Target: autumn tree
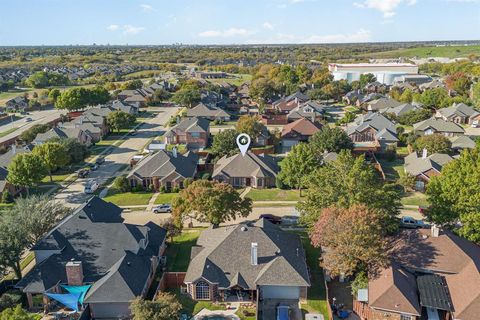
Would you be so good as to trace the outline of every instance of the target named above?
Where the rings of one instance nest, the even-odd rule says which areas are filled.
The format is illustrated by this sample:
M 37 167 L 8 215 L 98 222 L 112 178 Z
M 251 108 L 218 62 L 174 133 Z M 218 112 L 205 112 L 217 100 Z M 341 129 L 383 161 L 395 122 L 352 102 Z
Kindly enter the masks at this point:
M 399 212 L 400 204 L 400 196 L 398 190 L 392 185 L 383 183 L 374 168 L 365 162 L 364 156 L 355 157 L 348 151 L 345 150 L 340 152 L 336 160 L 327 163 L 313 172 L 308 178 L 307 188 L 305 200 L 297 204 L 297 207 L 300 211 L 302 220 L 309 226 L 313 226 L 320 216 L 323 209 L 328 207 L 335 206 L 341 208 L 349 208 L 355 205 L 362 204 L 378 211 L 383 217 L 381 223 L 384 228 L 389 231 L 395 231 L 398 225 L 396 217 Z
M 335 152 L 337 153 L 345 149 L 353 149 L 353 143 L 344 130 L 337 127 L 331 128 L 325 125 L 321 130 L 316 132 L 309 140 L 309 144 L 316 154 L 317 156 L 321 156 L 325 152 Z
M 319 165 L 319 161 L 313 149 L 307 143 L 300 143 L 292 148 L 284 160 L 280 163 L 281 171 L 277 178 L 281 180 L 285 184 L 291 187 L 299 190 L 301 196 L 301 191 L 307 184 L 307 178 Z
M 464 150 L 459 158 L 449 163 L 442 168 L 442 174 L 432 178 L 428 185 L 426 190 L 429 202 L 431 206 L 427 213 L 428 219 L 433 222 L 458 231 L 461 236 L 480 244 L 480 168 L 480 149 L 476 148 L 472 150 Z M 457 222 L 460 222 L 460 228 L 456 229 Z
M 182 304 L 177 300 L 176 296 L 170 293 L 164 292 L 160 292 L 157 296 L 155 300 L 152 301 L 140 298 L 135 299 L 131 304 L 130 308 L 133 316 L 133 320 L 173 320 L 180 319 L 180 312 L 182 309 Z
M 191 216 L 200 222 L 207 222 L 215 226 L 223 222 L 233 220 L 238 217 L 246 217 L 250 213 L 252 204 L 249 198 L 242 199 L 237 191 L 231 185 L 214 181 L 202 180 L 198 180 L 193 182 L 186 188 L 181 191 L 178 197 L 174 198 L 173 203 L 173 214 L 176 224 L 180 226 L 186 217 Z
M 266 129 L 265 125 L 261 122 L 258 116 L 254 116 L 244 115 L 239 118 L 235 126 L 235 130 L 236 129 L 238 133 L 245 133 L 249 135 L 253 141 Z
M 445 79 L 445 83 L 448 89 L 453 90 L 459 94 L 461 95 L 465 95 L 469 92 L 472 82 L 469 76 L 462 72 L 455 72 L 455 73 L 448 75 Z
M 413 146 L 415 150 L 420 151 L 424 149 L 428 150 L 428 154 L 441 153 L 447 153 L 451 152 L 451 148 L 452 144 L 448 138 L 443 135 L 439 134 L 433 134 L 431 135 L 423 135 L 416 139 Z
M 386 263 L 386 243 L 384 239 L 385 231 L 382 226 L 383 214 L 374 209 L 368 207 L 364 205 L 355 205 L 349 208 L 345 208 L 331 207 L 322 209 L 319 219 L 315 223 L 310 233 L 310 237 L 312 244 L 316 247 L 325 249 L 322 255 L 322 260 L 321 265 L 333 276 L 343 275 L 348 276 L 360 271 L 375 271 Z
M 67 165 L 70 159 L 66 151 L 65 147 L 61 144 L 57 142 L 47 142 L 42 144 L 35 147 L 32 153 L 39 156 L 42 160 L 48 172 L 50 178 L 50 182 L 53 182 L 52 172 L 58 168 Z

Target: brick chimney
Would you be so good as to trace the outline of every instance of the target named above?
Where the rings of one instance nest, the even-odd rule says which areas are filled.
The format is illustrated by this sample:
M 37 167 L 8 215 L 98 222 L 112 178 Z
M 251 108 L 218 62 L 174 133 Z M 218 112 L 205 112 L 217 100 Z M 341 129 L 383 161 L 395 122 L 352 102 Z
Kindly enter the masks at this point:
M 66 264 L 66 269 L 67 281 L 68 285 L 78 286 L 83 284 L 83 277 L 84 279 L 82 263 L 81 261 L 74 261 L 73 259 Z

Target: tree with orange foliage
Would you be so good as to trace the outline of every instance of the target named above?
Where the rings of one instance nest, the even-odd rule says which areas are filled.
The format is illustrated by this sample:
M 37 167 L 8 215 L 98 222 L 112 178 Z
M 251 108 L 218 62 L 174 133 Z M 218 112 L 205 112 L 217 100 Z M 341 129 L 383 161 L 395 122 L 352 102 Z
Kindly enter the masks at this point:
M 369 208 L 363 205 L 355 205 L 349 208 L 343 208 L 331 207 L 323 209 L 319 219 L 314 225 L 310 233 L 310 238 L 313 246 L 323 249 L 321 266 L 328 270 L 329 274 L 333 276 L 343 275 L 348 276 L 360 271 L 374 271 L 379 267 L 384 265 L 386 261 L 386 242 L 384 239 L 385 232 L 382 228 L 381 219 L 382 215 L 377 210 Z

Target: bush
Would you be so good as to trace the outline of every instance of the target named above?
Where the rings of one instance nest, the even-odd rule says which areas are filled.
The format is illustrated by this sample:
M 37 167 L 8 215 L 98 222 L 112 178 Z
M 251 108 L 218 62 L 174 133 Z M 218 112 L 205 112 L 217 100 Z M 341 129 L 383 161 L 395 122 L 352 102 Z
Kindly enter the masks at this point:
M 201 178 L 203 180 L 209 180 L 211 178 L 211 174 L 209 173 L 204 173 Z
M 368 288 L 368 279 L 367 275 L 364 271 L 360 271 L 356 276 L 354 280 L 351 284 L 352 292 L 352 294 L 355 300 L 357 298 L 357 294 L 359 289 L 364 289 Z
M 115 179 L 113 183 L 113 188 L 123 193 L 123 192 L 127 192 L 131 191 L 131 187 L 129 182 L 125 175 L 123 175 L 116 178 Z
M 183 182 L 183 187 L 186 188 L 193 182 L 193 179 L 191 178 L 186 178 Z
M 153 184 L 151 184 L 148 186 L 148 190 L 151 192 L 153 192 L 155 188 Z
M 162 186 L 161 186 L 159 191 L 161 192 L 159 193 L 167 193 L 168 190 L 167 189 L 164 185 Z
M 140 185 L 136 185 L 136 186 L 132 188 L 132 192 L 140 192 L 144 191 L 143 187 Z
M 0 296 L 0 312 L 8 308 L 12 308 L 16 306 L 17 305 L 22 303 L 22 296 L 21 292 L 17 291 L 9 291 Z
M 7 190 L 5 190 L 2 194 L 2 203 L 8 204 L 6 203 L 12 203 L 13 201 L 13 197 L 9 191 Z
M 280 189 L 285 189 L 285 185 L 282 180 L 277 178 L 275 183 L 277 188 Z
M 396 158 L 396 146 L 394 145 L 388 145 L 386 148 L 385 153 L 384 155 L 386 160 L 390 162 L 394 161 Z
M 181 189 L 177 186 L 173 188 L 172 191 L 174 193 L 178 193 L 180 190 Z

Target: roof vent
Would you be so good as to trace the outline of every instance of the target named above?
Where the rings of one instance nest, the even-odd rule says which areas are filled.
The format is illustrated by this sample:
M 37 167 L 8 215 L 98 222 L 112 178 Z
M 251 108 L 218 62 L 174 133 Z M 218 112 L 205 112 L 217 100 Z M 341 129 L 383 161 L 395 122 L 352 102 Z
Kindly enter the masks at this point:
M 243 232 L 247 231 L 247 229 L 244 225 L 242 228 L 241 226 L 241 231 L 245 231 Z
M 131 262 L 129 260 L 127 263 L 127 266 L 131 266 Z

